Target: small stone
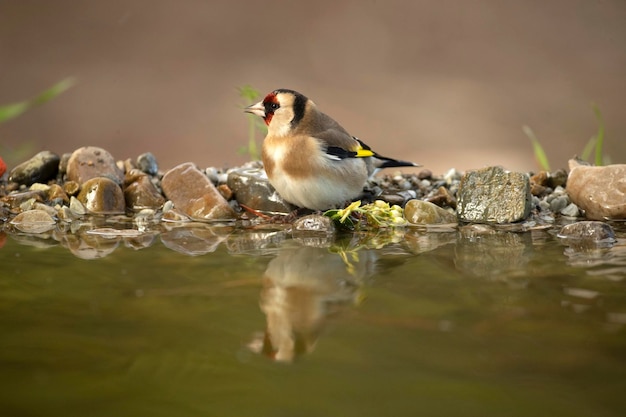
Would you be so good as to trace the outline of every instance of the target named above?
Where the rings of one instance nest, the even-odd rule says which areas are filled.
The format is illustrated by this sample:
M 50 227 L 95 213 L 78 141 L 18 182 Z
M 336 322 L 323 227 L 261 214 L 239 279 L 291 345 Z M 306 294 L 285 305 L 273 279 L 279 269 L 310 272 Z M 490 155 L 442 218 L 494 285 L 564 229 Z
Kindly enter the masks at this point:
M 82 184 L 93 178 L 104 177 L 113 181 L 118 185 L 122 184 L 124 177 L 122 170 L 118 167 L 115 160 L 110 153 L 100 147 L 87 146 L 78 149 L 74 151 L 68 162 L 67 173 L 67 179 Z
M 57 184 L 51 184 L 47 192 L 47 199 L 52 205 L 57 204 L 69 204 L 69 198 L 61 186 Z
M 137 169 L 133 169 L 125 177 L 124 195 L 127 207 L 136 211 L 149 208 L 153 208 L 156 209 L 162 207 L 166 200 L 151 181 L 149 176 L 143 172 Z
M 10 223 L 16 227 L 19 230 L 26 233 L 42 233 L 52 229 L 56 226 L 56 222 L 45 210 L 28 210 L 17 215 Z
M 63 184 L 63 189 L 67 195 L 72 196 L 76 195 L 79 192 L 80 188 L 80 184 L 74 181 L 68 181 Z
M 578 207 L 574 203 L 570 203 L 564 208 L 560 211 L 561 214 L 565 216 L 572 217 L 576 217 L 580 216 L 580 211 Z
M 601 166 L 592 166 L 578 165 L 576 161 L 570 159 L 570 172 L 567 182 L 567 192 L 574 203 L 585 212 L 586 217 L 593 220 L 614 219 L 626 219 L 626 164 Z
M 555 213 L 557 213 L 561 212 L 561 210 L 565 209 L 570 203 L 570 201 L 567 195 L 565 194 L 557 196 L 550 201 L 550 210 Z
M 4 196 L 0 200 L 6 203 L 13 208 L 17 208 L 25 202 L 33 198 L 35 201 L 42 202 L 45 200 L 46 194 L 44 191 L 38 190 L 30 190 L 28 191 L 14 193 Z
M 483 169 L 467 172 L 462 178 L 459 186 L 458 197 L 458 216 L 460 221 L 480 223 L 509 223 L 523 220 L 529 216 L 531 209 L 530 181 L 526 174 L 514 172 L 508 172 L 500 167 L 488 167 Z
M 404 217 L 410 224 L 417 225 L 446 224 L 457 223 L 457 219 L 456 215 L 452 214 L 438 206 L 427 201 L 417 200 L 410 200 L 406 205 L 404 209 Z
M 233 192 L 238 203 L 255 210 L 267 213 L 290 213 L 294 208 L 281 197 L 270 184 L 265 172 L 262 168 L 255 167 L 231 169 L 228 173 L 227 184 Z
M 233 193 L 229 186 L 226 184 L 221 184 L 217 186 L 217 188 L 221 195 L 227 200 L 231 200 L 233 197 Z
M 334 233 L 335 228 L 333 223 L 329 217 L 317 214 L 310 215 L 304 216 L 296 220 L 293 224 L 293 229 L 300 232 L 311 232 Z
M 434 204 L 440 207 L 450 207 L 456 209 L 457 205 L 457 201 L 450 191 L 450 190 L 442 186 L 440 186 L 434 193 L 427 198 L 425 200 Z
M 58 174 L 62 177 L 67 174 L 67 168 L 69 160 L 71 157 L 72 153 L 65 153 L 61 155 L 61 156 L 59 164 L 59 172 Z
M 569 224 L 562 227 L 557 236 L 562 239 L 584 240 L 589 242 L 600 243 L 608 243 L 612 244 L 616 241 L 614 229 L 609 224 L 598 221 L 582 221 L 570 224 Z
M 564 169 L 560 169 L 556 171 L 551 173 L 548 180 L 547 186 L 554 189 L 559 186 L 561 187 L 565 187 L 568 177 L 567 173 Z
M 540 186 L 544 186 L 544 187 L 548 186 L 548 179 L 550 174 L 546 171 L 541 171 L 531 176 L 530 179 L 531 184 L 535 184 Z
M 235 213 L 226 200 L 222 197 L 213 184 L 206 176 L 191 163 L 183 163 L 170 170 L 163 176 L 161 184 L 165 196 L 173 202 L 176 208 L 194 220 L 216 220 L 231 219 L 236 217 Z
M 86 210 L 84 206 L 76 197 L 72 196 L 70 199 L 70 202 L 69 207 L 71 212 L 76 215 L 80 216 L 85 215 L 87 211 Z
M 431 171 L 427 169 L 422 169 L 417 175 L 417 176 L 420 180 L 424 180 L 432 178 L 432 171 Z
M 125 209 L 125 200 L 122 190 L 118 184 L 109 178 L 101 177 L 97 177 L 89 180 L 84 183 L 80 192 L 77 198 L 84 206 L 89 213 L 96 214 L 117 214 L 124 213 Z
M 151 152 L 147 152 L 138 156 L 136 164 L 139 169 L 145 173 L 155 176 L 158 172 L 158 164 L 155 156 Z
M 57 155 L 49 151 L 42 151 L 31 158 L 12 169 L 9 176 L 9 180 L 17 183 L 26 185 L 28 186 L 36 182 L 45 183 L 56 177 L 59 167 L 60 157 Z

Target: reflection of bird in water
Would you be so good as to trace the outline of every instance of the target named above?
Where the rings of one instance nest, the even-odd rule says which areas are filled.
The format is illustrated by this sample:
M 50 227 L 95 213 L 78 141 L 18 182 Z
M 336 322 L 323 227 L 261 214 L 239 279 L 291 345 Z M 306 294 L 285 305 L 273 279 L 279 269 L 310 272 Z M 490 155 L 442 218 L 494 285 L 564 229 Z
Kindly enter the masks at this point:
M 333 253 L 328 248 L 308 247 L 288 247 L 280 250 L 278 256 L 270 262 L 266 270 L 260 305 L 267 318 L 267 326 L 265 334 L 250 345 L 251 349 L 269 356 L 278 361 L 291 361 L 298 355 L 312 351 L 328 317 L 355 303 L 358 298 L 358 289 L 364 278 L 372 274 L 375 262 L 375 253 L 369 250 Z

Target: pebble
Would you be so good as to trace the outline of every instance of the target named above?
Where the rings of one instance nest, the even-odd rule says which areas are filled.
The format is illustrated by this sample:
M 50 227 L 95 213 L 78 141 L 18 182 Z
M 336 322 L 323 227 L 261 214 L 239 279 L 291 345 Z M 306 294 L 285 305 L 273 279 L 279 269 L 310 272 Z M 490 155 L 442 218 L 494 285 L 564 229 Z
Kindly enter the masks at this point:
M 158 171 L 158 164 L 155 156 L 151 152 L 147 152 L 138 156 L 136 162 L 137 168 L 146 173 L 150 175 L 157 175 Z
M 585 217 L 592 220 L 615 219 L 626 219 L 626 164 L 601 166 L 591 166 L 581 165 L 575 160 L 570 160 L 570 174 L 567 181 L 567 191 L 572 201 L 585 212 Z
M 228 172 L 227 184 L 240 204 L 255 210 L 266 213 L 289 213 L 293 211 L 294 207 L 282 199 L 282 198 L 271 185 L 263 169 L 258 167 L 244 168 L 230 169 Z
M 466 222 L 481 223 L 510 223 L 523 220 L 529 216 L 531 207 L 530 181 L 526 174 L 506 171 L 500 167 L 488 167 L 481 169 L 467 172 L 461 179 L 457 198 L 458 202 L 457 213 L 459 220 Z
M 228 203 L 221 195 L 213 184 L 204 173 L 197 169 L 193 163 L 188 162 L 181 164 L 170 170 L 163 176 L 161 184 L 164 193 L 167 198 L 173 202 L 175 207 L 183 213 L 195 220 L 217 220 L 232 219 L 236 217 L 235 213 Z
M 47 211 L 36 209 L 24 211 L 13 218 L 10 223 L 19 230 L 26 233 L 44 233 L 56 227 L 56 221 Z
M 572 217 L 576 217 L 580 216 L 580 211 L 577 205 L 573 203 L 571 203 L 561 210 L 560 211 L 561 214 L 565 216 Z
M 52 152 L 48 151 L 43 151 L 38 153 L 28 160 L 18 165 L 12 169 L 9 176 L 9 180 L 17 183 L 26 185 L 28 186 L 36 182 L 45 183 L 55 178 L 58 172 L 59 168 L 60 157 Z
M 113 181 L 118 185 L 122 184 L 124 177 L 123 171 L 118 167 L 114 158 L 109 152 L 101 148 L 92 146 L 88 146 L 77 149 L 73 152 L 68 162 L 67 171 L 67 180 L 74 181 L 79 184 L 83 184 L 89 180 L 98 177 L 105 177 Z
M 311 214 L 297 219 L 293 225 L 293 230 L 300 232 L 316 232 L 329 233 L 331 234 L 335 232 L 335 228 L 333 223 L 329 217 L 317 214 Z
M 457 216 L 436 205 L 427 201 L 417 200 L 409 200 L 404 209 L 404 217 L 411 225 L 425 225 L 457 223 Z
M 87 211 L 92 214 L 119 214 L 125 212 L 125 201 L 123 192 L 119 185 L 114 181 L 105 177 L 98 177 L 87 180 L 83 185 L 80 192 L 76 198 L 82 203 Z
M 601 243 L 612 244 L 616 242 L 615 233 L 612 227 L 606 223 L 598 221 L 580 221 L 575 223 L 569 224 L 562 227 L 557 236 L 562 239 L 568 240 L 583 241 L 594 243 Z
M 156 209 L 161 208 L 165 202 L 165 199 L 153 183 L 148 175 L 138 169 L 133 169 L 125 176 L 124 187 L 124 195 L 126 206 L 130 209 L 136 211 L 149 208 Z

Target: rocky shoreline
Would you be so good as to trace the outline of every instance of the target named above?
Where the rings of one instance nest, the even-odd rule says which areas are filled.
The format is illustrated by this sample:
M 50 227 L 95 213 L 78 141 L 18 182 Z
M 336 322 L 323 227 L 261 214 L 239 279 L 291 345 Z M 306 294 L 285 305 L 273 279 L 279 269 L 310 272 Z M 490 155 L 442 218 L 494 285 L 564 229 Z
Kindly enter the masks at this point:
M 120 216 L 157 222 L 183 223 L 188 222 L 237 222 L 247 226 L 279 222 L 293 224 L 304 214 L 281 199 L 268 182 L 260 162 L 252 162 L 228 170 L 211 167 L 202 170 L 190 161 L 164 171 L 160 170 L 155 155 L 144 153 L 135 159 L 116 160 L 107 150 L 87 145 L 70 154 L 58 155 L 50 151 L 43 151 L 8 171 L 0 158 L 0 227 L 6 232 L 43 233 L 63 224 L 71 224 L 91 216 Z M 481 224 L 518 231 L 555 225 L 565 219 L 565 223 L 588 220 L 626 219 L 626 165 L 592 167 L 570 160 L 570 171 L 527 173 L 509 172 L 499 167 L 489 167 L 461 173 L 453 169 L 442 175 L 436 175 L 425 169 L 412 173 L 394 173 L 372 178 L 365 187 L 362 203 L 334 210 L 335 219 L 352 217 L 362 228 L 401 226 L 419 226 Z M 324 222 L 303 222 L 314 230 L 329 227 Z M 602 240 L 608 237 L 604 229 L 595 238 Z

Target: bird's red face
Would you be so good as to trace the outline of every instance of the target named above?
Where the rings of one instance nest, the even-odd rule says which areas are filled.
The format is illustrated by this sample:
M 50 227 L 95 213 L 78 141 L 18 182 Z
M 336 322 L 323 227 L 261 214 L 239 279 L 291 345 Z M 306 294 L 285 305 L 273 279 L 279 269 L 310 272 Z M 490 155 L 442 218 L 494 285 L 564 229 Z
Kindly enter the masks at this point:
M 272 119 L 276 110 L 280 109 L 280 105 L 276 92 L 270 93 L 260 102 L 245 108 L 245 111 L 259 116 L 263 118 L 264 121 L 268 127 Z

